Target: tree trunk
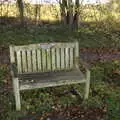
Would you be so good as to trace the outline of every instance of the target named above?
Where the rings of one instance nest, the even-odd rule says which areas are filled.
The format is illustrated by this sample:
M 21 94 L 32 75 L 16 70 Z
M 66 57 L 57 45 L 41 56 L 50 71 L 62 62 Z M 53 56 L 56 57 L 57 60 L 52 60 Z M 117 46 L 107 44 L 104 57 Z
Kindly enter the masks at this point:
M 61 12 L 61 20 L 64 25 L 66 25 L 67 21 L 66 16 L 66 12 L 67 0 L 61 0 L 60 4 Z
M 36 4 L 35 7 L 35 23 L 38 24 L 39 24 L 40 18 L 40 11 L 41 5 Z
M 77 28 L 78 30 L 79 26 L 79 0 L 76 0 L 75 7 L 75 15 L 76 19 L 74 25 L 75 23 L 75 28 Z
M 79 0 L 75 0 L 75 5 L 72 0 L 62 0 L 60 4 L 61 10 L 61 19 L 64 24 L 65 25 L 69 25 L 69 27 L 70 29 L 75 28 L 75 29 L 78 28 L 79 22 Z
M 21 20 L 21 25 L 24 25 L 24 9 L 23 0 L 17 0 L 17 4 L 19 12 L 20 22 Z
M 68 0 L 68 7 L 69 15 L 69 19 L 68 23 L 70 28 L 72 27 L 73 19 L 74 15 L 73 17 L 73 5 L 72 0 Z

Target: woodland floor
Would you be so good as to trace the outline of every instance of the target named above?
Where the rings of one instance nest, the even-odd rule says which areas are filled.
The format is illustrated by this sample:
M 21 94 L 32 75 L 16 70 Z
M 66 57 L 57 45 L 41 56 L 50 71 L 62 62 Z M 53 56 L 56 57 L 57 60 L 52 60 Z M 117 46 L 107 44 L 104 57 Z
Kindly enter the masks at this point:
M 10 27 L 6 28 L 7 27 L 2 27 L 2 31 L 0 28 L 1 37 L 0 35 L 0 119 L 3 120 L 120 120 L 120 56 L 119 41 L 120 35 L 119 31 L 109 33 L 105 33 L 102 31 L 93 32 L 91 29 L 80 30 L 80 32 L 70 33 L 68 31 L 64 30 L 57 31 L 57 29 L 53 27 L 46 30 L 46 28 L 41 29 L 33 27 L 30 29 L 24 29 L 20 28 L 20 30 L 14 27 L 14 29 Z M 12 89 L 12 83 L 9 70 L 9 51 L 8 46 L 11 44 L 21 44 L 36 43 L 46 41 L 44 40 L 51 41 L 56 41 L 61 39 L 61 41 L 73 41 L 74 39 L 78 39 L 80 43 L 80 57 L 91 65 L 91 80 L 90 95 L 88 101 L 83 101 L 77 95 L 75 90 L 79 90 L 82 95 L 83 87 L 79 85 L 73 85 L 60 87 L 39 89 L 34 91 L 25 91 L 21 93 L 22 99 L 22 111 L 18 112 L 15 111 L 15 103 L 13 94 Z M 65 39 L 68 35 L 67 40 Z
M 105 104 L 102 108 L 98 107 L 91 107 L 80 105 L 81 104 L 75 105 L 63 105 L 56 104 L 52 109 L 51 111 L 42 113 L 42 114 L 37 111 L 37 112 L 32 111 L 28 111 L 25 113 L 24 114 L 26 115 L 23 115 L 17 118 L 17 120 L 104 120 L 107 112 L 107 107 Z M 120 58 L 120 51 L 118 50 L 114 50 L 108 49 L 110 50 L 91 49 L 81 49 L 80 55 L 83 60 L 87 61 L 91 64 L 92 64 L 96 61 L 106 61 L 119 60 Z M 10 78 L 10 75 L 8 71 L 4 74 L 7 81 L 4 81 L 4 84 L 1 84 L 0 88 L 0 92 L 1 96 L 5 97 L 6 98 L 5 96 L 9 96 L 7 95 L 11 94 L 12 90 Z M 9 54 L 8 49 L 1 48 L 2 50 L 0 58 L 0 66 L 9 66 Z M 57 97 L 65 96 L 68 94 L 74 95 L 74 91 L 70 91 L 72 90 L 70 89 L 66 92 L 61 92 L 62 95 L 61 95 L 57 93 Z M 0 113 L 2 114 L 4 110 L 5 108 L 1 106 L 2 109 L 1 109 Z M 5 103 L 2 101 L 5 105 L 6 103 L 5 101 Z M 118 72 L 120 72 L 119 70 Z M 117 120 L 116 118 L 115 120 Z M 2 110 L 3 108 L 3 111 Z

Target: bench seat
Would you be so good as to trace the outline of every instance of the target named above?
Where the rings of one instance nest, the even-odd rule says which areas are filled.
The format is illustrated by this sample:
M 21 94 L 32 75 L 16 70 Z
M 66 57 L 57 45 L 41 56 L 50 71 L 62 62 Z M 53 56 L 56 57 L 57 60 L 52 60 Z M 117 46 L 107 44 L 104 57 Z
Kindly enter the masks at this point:
M 73 84 L 80 83 L 84 83 L 84 99 L 88 99 L 90 83 L 90 71 L 86 64 L 80 60 L 79 53 L 79 44 L 76 40 L 75 42 L 61 43 L 56 42 L 52 43 L 40 43 L 36 44 L 22 45 L 18 46 L 12 45 L 10 47 L 10 51 L 11 73 L 13 84 L 13 89 L 15 97 L 16 106 L 16 110 L 21 110 L 21 106 L 20 91 L 25 90 L 35 89 L 38 88 L 51 87 L 63 85 Z
M 22 90 L 36 88 L 49 87 L 54 85 L 55 86 L 59 84 L 60 85 L 69 84 L 80 83 L 85 82 L 85 77 L 83 73 L 79 71 L 75 70 L 70 70 L 72 71 L 59 71 L 49 72 L 45 72 L 29 73 L 20 74 L 19 73 L 18 78 L 20 82 L 20 89 Z

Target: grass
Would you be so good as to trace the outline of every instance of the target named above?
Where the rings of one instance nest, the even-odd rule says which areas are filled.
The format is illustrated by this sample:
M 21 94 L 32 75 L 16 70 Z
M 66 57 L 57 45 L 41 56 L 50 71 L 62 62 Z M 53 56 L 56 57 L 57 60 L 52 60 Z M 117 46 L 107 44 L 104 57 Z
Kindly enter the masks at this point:
M 114 47 L 119 47 L 120 43 L 120 38 L 119 33 L 116 32 L 112 33 L 114 31 L 108 32 L 97 30 L 96 31 L 96 27 L 92 28 L 93 27 L 87 28 L 89 27 L 82 27 L 77 31 L 70 31 L 66 26 L 66 28 L 61 25 L 57 25 L 34 26 L 30 25 L 32 26 L 27 26 L 23 28 L 15 26 L 13 27 L 9 26 L 9 27 L 4 26 L 0 26 L 0 35 L 1 33 L 0 40 L 0 44 L 3 45 L 8 46 L 11 44 L 27 44 L 43 42 L 58 42 L 62 41 L 66 42 L 67 41 L 71 41 L 78 40 L 80 43 L 80 47 L 83 48 L 87 47 L 91 48 L 104 47 L 110 48 L 111 47 L 116 48 Z

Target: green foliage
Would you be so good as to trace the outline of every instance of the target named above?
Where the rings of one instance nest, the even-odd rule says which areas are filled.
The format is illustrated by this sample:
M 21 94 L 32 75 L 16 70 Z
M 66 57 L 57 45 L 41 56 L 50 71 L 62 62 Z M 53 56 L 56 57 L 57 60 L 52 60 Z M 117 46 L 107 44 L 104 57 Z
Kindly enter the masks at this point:
M 110 33 L 106 33 L 103 31 L 95 31 L 95 28 L 89 27 L 82 27 L 77 31 L 69 31 L 67 27 L 64 27 L 60 25 L 51 25 L 49 26 L 41 26 L 43 27 L 35 26 L 28 26 L 24 28 L 15 27 L 11 27 L 1 26 L 0 29 L 0 35 L 1 33 L 0 40 L 0 44 L 7 46 L 10 44 L 19 44 L 17 45 L 23 44 L 27 44 L 43 42 L 58 42 L 62 41 L 66 42 L 67 41 L 71 41 L 78 40 L 80 43 L 80 47 L 83 48 L 90 47 L 88 48 L 105 47 L 119 47 L 120 43 L 120 40 L 119 33 L 113 33 L 115 34 Z
M 119 120 L 120 118 L 120 89 L 116 89 L 115 91 L 111 90 L 109 91 L 111 91 L 110 96 L 109 95 L 106 99 L 106 102 L 108 106 L 107 107 L 108 110 L 106 118 L 109 120 Z
M 28 110 L 34 111 L 38 112 L 36 111 L 42 112 L 46 111 L 50 111 L 52 107 L 53 103 L 52 98 L 49 93 L 41 90 L 36 90 L 32 91 L 22 92 L 22 94 L 23 104 L 26 105 L 22 108 Z
M 119 79 L 119 77 L 120 76 L 115 76 L 118 77 L 118 79 L 113 77 L 112 75 L 114 70 L 120 68 L 120 61 L 118 60 L 114 60 L 116 61 L 108 62 L 102 62 L 96 63 L 92 69 L 91 68 L 92 73 L 91 82 L 91 87 L 90 94 L 91 94 L 88 100 L 84 102 L 83 101 L 83 105 L 87 105 L 89 107 L 94 107 L 101 108 L 105 109 L 106 113 L 105 119 L 110 120 L 119 120 L 120 118 L 120 89 L 119 85 L 115 83 L 114 79 L 116 79 L 118 83 Z M 113 79 L 113 81 L 109 82 L 109 79 Z M 111 76 L 113 78 L 109 78 Z M 115 86 L 117 85 L 118 87 Z M 109 77 L 108 76 L 109 74 Z

